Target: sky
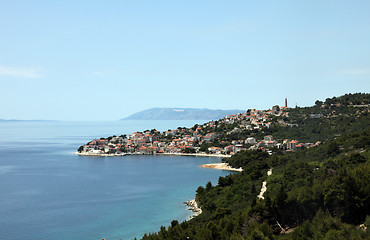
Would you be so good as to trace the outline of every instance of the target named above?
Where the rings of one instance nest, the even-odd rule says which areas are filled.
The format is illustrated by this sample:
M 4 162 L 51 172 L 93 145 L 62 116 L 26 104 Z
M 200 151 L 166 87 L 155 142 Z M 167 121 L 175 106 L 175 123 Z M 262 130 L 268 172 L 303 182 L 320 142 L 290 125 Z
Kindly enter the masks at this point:
M 254 1 L 199 0 L 117 1 L 65 0 L 61 1 L 19 0 L 10 1 L 0 0 L 0 115 L 0 119 L 35 119 L 81 121 L 117 120 L 148 108 L 159 107 L 226 109 L 267 109 L 277 104 L 282 106 L 287 96 L 289 107 L 314 105 L 315 101 L 349 93 L 370 92 L 370 1 L 315 0 L 311 1 L 288 0 Z

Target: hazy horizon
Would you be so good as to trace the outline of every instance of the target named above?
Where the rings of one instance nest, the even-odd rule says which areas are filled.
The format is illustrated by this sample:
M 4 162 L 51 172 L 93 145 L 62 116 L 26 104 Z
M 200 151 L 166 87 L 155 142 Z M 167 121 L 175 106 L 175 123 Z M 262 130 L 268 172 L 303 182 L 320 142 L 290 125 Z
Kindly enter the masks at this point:
M 83 121 L 116 121 L 127 120 L 125 119 L 137 113 L 144 112 L 148 110 L 157 109 L 180 109 L 178 110 L 185 109 L 189 109 L 208 110 L 220 110 L 224 111 L 233 110 L 240 110 L 241 112 L 245 112 L 248 110 L 246 109 L 217 109 L 201 108 L 181 107 L 182 108 L 174 107 L 152 107 L 147 109 L 141 110 L 134 112 L 133 113 L 126 116 L 122 117 L 118 119 L 100 120 L 88 120 L 90 119 L 75 120 L 63 119 L 65 120 L 55 119 L 9 119 L 1 118 L 0 116 L 0 120 L 13 121 Z M 264 110 L 271 109 L 272 106 L 276 105 L 283 106 L 283 104 L 274 104 L 269 107 L 265 109 L 257 109 L 260 110 Z M 302 107 L 308 107 L 306 106 L 299 106 Z M 139 120 L 142 121 L 147 121 L 145 120 Z M 205 119 L 204 119 L 202 120 L 207 120 Z

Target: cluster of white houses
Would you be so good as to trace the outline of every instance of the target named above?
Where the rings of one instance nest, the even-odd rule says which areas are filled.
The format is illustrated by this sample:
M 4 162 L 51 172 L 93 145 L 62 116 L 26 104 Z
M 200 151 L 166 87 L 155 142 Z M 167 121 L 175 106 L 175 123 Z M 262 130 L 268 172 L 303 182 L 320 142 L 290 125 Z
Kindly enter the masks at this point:
M 280 148 L 289 151 L 296 150 L 317 145 L 318 143 L 300 143 L 295 140 L 275 140 L 271 135 L 265 136 L 263 140 L 258 140 L 252 137 L 241 139 L 233 140 L 227 143 L 219 139 L 218 133 L 215 129 L 222 124 L 222 126 L 231 126 L 226 133 L 221 133 L 228 135 L 237 133 L 243 130 L 259 130 L 264 128 L 270 128 L 273 124 L 271 116 L 277 116 L 288 117 L 289 113 L 286 106 L 282 107 L 275 106 L 270 110 L 259 110 L 251 109 L 246 112 L 233 115 L 229 115 L 224 118 L 217 121 L 211 121 L 205 124 L 199 126 L 197 125 L 192 128 L 178 128 L 174 130 L 169 130 L 162 133 L 156 130 L 149 130 L 142 132 L 135 132 L 130 135 L 114 136 L 107 138 L 95 139 L 78 149 L 80 153 L 97 155 L 102 154 L 149 154 L 172 153 L 200 153 L 204 152 L 212 154 L 233 154 L 242 150 L 256 150 L 269 151 L 273 148 Z M 211 146 L 206 149 L 201 148 L 202 143 L 208 143 L 210 146 L 214 140 L 218 141 L 222 147 Z M 275 124 L 287 125 L 281 118 Z

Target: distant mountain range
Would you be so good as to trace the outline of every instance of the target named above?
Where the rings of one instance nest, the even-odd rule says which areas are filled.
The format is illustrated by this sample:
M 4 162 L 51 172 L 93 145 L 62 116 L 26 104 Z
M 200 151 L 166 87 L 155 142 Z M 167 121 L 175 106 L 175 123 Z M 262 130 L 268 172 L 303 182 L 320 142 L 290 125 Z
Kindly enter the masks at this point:
M 229 114 L 233 114 L 245 112 L 245 110 L 224 110 L 216 109 L 218 110 L 207 109 L 185 108 L 153 108 L 138 112 L 120 120 L 216 120 L 224 117 Z

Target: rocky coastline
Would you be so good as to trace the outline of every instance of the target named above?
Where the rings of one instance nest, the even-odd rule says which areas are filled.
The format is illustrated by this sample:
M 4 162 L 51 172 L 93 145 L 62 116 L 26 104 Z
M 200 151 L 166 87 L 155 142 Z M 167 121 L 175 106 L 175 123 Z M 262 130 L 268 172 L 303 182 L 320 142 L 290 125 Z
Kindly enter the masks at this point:
M 201 208 L 198 205 L 195 199 L 191 199 L 193 200 L 190 200 L 183 203 L 190 208 L 188 209 L 191 210 L 194 214 L 191 218 L 195 217 L 201 214 L 202 212 Z

